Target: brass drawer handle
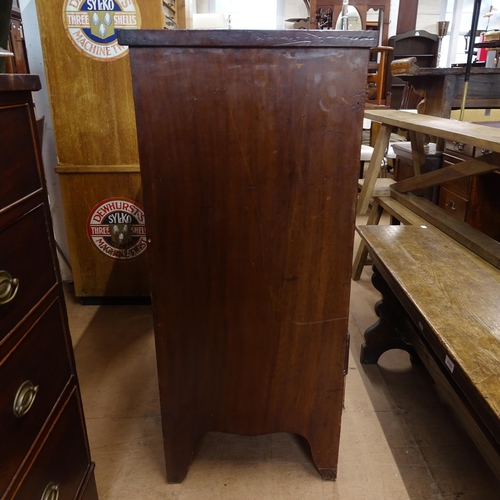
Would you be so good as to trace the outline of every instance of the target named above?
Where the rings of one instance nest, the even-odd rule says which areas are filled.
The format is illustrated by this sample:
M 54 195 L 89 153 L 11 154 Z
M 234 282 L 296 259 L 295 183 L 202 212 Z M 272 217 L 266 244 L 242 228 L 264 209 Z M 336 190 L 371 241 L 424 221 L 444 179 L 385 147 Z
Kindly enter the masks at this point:
M 453 146 L 455 151 L 463 151 L 465 147 L 465 144 L 460 142 L 453 142 Z
M 454 201 L 452 200 L 451 200 L 447 202 L 445 206 L 449 208 L 454 211 L 457 210 L 457 207 Z
M 53 482 L 49 482 L 43 492 L 40 500 L 58 500 L 59 496 L 59 485 Z
M 18 418 L 23 418 L 30 410 L 33 404 L 37 394 L 39 387 L 34 385 L 30 380 L 25 381 L 19 388 L 14 399 L 13 410 L 14 415 Z
M 17 293 L 19 288 L 19 280 L 16 278 L 12 278 L 9 272 L 4 270 L 0 270 L 0 305 L 6 304 L 13 300 Z

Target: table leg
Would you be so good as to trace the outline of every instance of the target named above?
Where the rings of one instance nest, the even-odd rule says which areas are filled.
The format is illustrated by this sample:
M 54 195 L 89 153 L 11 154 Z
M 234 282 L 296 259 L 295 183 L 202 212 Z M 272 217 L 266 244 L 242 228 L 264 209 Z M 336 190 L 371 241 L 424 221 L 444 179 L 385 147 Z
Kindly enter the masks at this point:
M 382 299 L 378 301 L 375 307 L 379 320 L 373 325 L 367 329 L 364 335 L 365 341 L 361 349 L 360 359 L 362 364 L 376 364 L 383 353 L 392 349 L 399 349 L 409 352 L 411 363 L 419 363 L 420 360 L 415 350 L 407 340 L 408 336 L 407 332 L 411 330 L 416 330 L 410 318 L 388 284 L 374 266 L 373 271 L 372 282 L 375 288 L 380 291 L 382 295 Z
M 355 281 L 359 280 L 368 257 L 368 249 L 363 239 L 361 239 L 355 257 L 353 264 L 352 275 L 352 279 Z M 366 225 L 378 225 L 382 215 L 383 211 L 383 207 L 381 207 L 376 199 L 374 199 L 372 206 Z
M 359 214 L 363 214 L 367 212 L 370 200 L 375 186 L 376 180 L 380 173 L 381 165 L 385 155 L 393 128 L 392 126 L 383 124 L 380 129 L 374 148 L 374 149 L 364 181 L 363 186 L 359 195 L 358 200 L 357 210 Z

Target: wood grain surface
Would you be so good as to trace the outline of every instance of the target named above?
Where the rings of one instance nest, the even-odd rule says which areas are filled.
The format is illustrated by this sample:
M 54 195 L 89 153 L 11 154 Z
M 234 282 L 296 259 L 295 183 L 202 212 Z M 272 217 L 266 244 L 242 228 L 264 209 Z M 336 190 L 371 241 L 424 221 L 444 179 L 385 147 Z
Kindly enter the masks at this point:
M 455 240 L 498 269 L 500 269 L 500 242 L 495 241 L 490 237 L 482 233 L 468 224 L 449 215 L 436 205 L 425 199 L 410 194 L 406 195 L 392 190 L 391 196 L 434 226 Z
M 265 42 L 269 46 L 259 47 L 262 33 L 246 32 L 246 41 L 235 47 L 199 47 L 206 34 L 156 33 L 154 47 L 130 46 L 145 206 L 148 226 L 150 268 L 168 482 L 182 481 L 198 440 L 208 430 L 252 435 L 283 431 L 301 434 L 310 442 L 313 459 L 324 478 L 334 479 L 336 472 L 347 348 L 347 327 L 359 150 L 369 50 L 353 36 L 348 48 L 301 46 L 302 32 L 286 33 L 287 44 Z M 178 36 L 191 38 L 193 47 L 173 47 Z M 332 34 L 313 35 L 331 40 Z M 281 41 L 284 34 L 275 32 L 276 40 Z
M 462 162 L 451 166 L 433 171 L 400 181 L 391 186 L 392 189 L 403 193 L 420 189 L 434 186 L 460 179 L 494 171 L 500 169 L 500 154 L 496 153 L 491 153 L 480 157 Z
M 500 282 L 469 259 L 457 248 L 458 244 L 432 227 L 408 226 L 362 226 L 357 228 L 373 254 L 377 256 L 431 328 L 433 333 L 454 364 L 460 367 L 469 379 L 471 385 L 496 419 L 500 420 L 500 310 L 497 303 L 500 292 Z
M 498 139 L 498 131 L 494 128 L 467 122 L 462 122 L 451 119 L 419 114 L 396 110 L 370 110 L 365 110 L 365 118 L 384 123 L 385 124 L 395 126 L 405 130 L 412 130 L 440 138 L 463 143 L 483 149 L 495 152 L 500 152 L 500 142 Z
M 76 296 L 149 296 L 144 259 L 140 259 L 119 263 L 93 249 L 86 233 L 86 221 L 90 211 L 98 202 L 110 197 L 122 197 L 141 201 L 138 149 L 129 59 L 128 55 L 113 61 L 96 60 L 79 51 L 72 43 L 63 22 L 64 3 L 55 3 L 51 0 L 37 0 L 37 9 L 58 161 L 58 165 L 47 165 L 63 175 L 60 180 Z M 164 18 L 160 1 L 135 0 L 143 28 L 164 28 Z M 96 175 L 105 172 L 110 175 Z

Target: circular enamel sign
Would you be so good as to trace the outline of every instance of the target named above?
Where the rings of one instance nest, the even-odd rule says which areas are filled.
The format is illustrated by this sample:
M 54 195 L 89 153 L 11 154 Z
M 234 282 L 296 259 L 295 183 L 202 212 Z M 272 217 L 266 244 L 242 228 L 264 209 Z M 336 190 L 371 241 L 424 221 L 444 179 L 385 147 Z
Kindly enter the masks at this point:
M 145 251 L 147 247 L 145 219 L 143 208 L 137 202 L 124 198 L 109 198 L 99 203 L 91 210 L 87 222 L 87 232 L 90 239 L 98 249 L 109 257 L 116 260 L 129 260 L 137 257 Z
M 119 45 L 117 41 L 116 29 L 140 29 L 140 13 L 135 0 L 65 0 L 63 14 L 64 24 L 71 40 L 77 49 L 91 58 L 104 61 L 112 61 L 124 56 L 128 51 L 128 47 Z

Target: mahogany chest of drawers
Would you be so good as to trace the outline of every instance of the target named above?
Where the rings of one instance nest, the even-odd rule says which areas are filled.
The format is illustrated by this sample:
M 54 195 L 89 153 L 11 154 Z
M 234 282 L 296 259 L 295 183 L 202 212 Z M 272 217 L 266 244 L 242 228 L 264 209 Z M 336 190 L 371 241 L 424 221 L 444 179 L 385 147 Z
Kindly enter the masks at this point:
M 372 32 L 196 30 L 122 30 L 118 41 L 130 48 L 143 191 L 145 206 L 167 477 L 168 482 L 182 482 L 199 439 L 209 430 L 248 435 L 288 432 L 307 438 L 315 464 L 324 479 L 335 479 L 348 348 L 348 310 L 359 156 L 369 50 L 376 42 Z
M 32 75 L 0 75 L 0 441 L 0 499 L 5 500 L 98 500 L 85 425 L 57 260 L 34 117 L 32 93 L 40 88 L 39 78 Z

